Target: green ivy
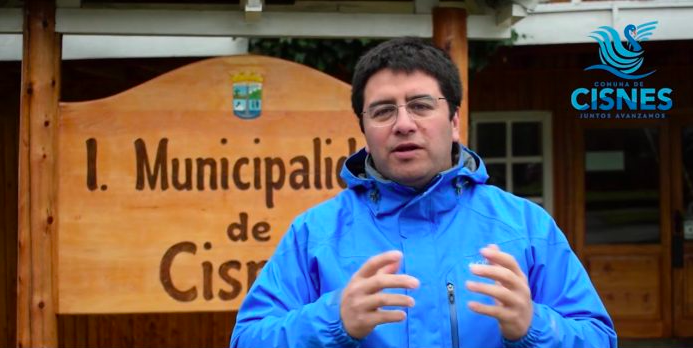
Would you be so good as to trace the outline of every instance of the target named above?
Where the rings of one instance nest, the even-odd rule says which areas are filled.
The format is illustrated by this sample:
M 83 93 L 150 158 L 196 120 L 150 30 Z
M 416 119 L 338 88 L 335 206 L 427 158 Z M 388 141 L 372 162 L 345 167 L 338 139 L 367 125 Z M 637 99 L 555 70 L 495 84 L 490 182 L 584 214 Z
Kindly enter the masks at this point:
M 286 38 L 264 38 L 260 39 L 251 39 L 249 45 L 249 52 L 281 58 L 309 66 L 333 76 L 346 82 L 350 82 L 352 72 L 359 57 L 371 48 L 383 41 L 370 39 L 308 39 Z

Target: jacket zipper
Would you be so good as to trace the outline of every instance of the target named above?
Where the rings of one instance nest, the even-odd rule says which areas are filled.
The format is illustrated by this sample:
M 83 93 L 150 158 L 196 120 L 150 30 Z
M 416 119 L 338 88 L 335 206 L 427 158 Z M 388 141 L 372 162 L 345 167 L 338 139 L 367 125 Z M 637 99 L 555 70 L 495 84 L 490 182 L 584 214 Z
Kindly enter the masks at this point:
M 450 320 L 452 339 L 452 348 L 459 348 L 458 323 L 457 316 L 457 312 L 455 304 L 455 299 L 454 286 L 451 282 L 447 282 L 447 294 L 449 306 L 450 314 Z

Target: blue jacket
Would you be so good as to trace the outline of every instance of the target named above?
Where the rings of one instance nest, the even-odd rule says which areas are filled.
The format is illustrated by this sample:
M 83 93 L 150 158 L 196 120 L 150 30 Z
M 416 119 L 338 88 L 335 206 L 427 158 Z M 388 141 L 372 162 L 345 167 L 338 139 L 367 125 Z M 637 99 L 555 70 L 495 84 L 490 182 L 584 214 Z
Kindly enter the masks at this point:
M 439 174 L 423 193 L 366 173 L 365 151 L 361 150 L 349 158 L 341 173 L 348 186 L 343 192 L 297 217 L 248 293 L 239 311 L 231 342 L 232 348 L 305 347 L 581 347 L 617 347 L 613 325 L 586 272 L 562 233 L 548 214 L 538 205 L 483 183 L 488 179 L 484 165 L 476 154 L 461 146 L 458 165 Z M 407 320 L 377 326 L 373 332 L 360 341 L 352 338 L 343 330 L 339 308 L 341 291 L 351 277 L 369 257 L 393 249 L 401 250 L 404 255 L 400 271 L 420 279 L 420 287 L 414 290 L 386 289 L 391 293 L 404 293 L 414 298 L 416 306 L 406 309 Z M 466 280 L 490 281 L 471 274 L 468 265 L 485 261 L 478 251 L 491 242 L 515 257 L 528 279 L 533 301 L 534 315 L 527 335 L 518 341 L 503 340 L 496 319 L 472 312 L 466 305 L 470 300 L 493 304 L 491 297 L 469 292 L 464 285 Z

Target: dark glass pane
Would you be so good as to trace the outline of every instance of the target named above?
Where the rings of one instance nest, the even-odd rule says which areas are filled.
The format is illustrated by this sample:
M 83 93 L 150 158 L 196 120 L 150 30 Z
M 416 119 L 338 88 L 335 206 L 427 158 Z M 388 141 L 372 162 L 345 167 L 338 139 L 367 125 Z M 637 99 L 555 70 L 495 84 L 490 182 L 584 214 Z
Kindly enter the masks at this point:
M 585 160 L 586 216 L 586 244 L 637 243 L 656 243 L 660 240 L 659 222 L 659 197 L 660 193 L 659 180 L 659 133 L 657 129 L 632 128 L 634 129 L 593 129 L 584 131 L 586 154 Z
M 513 156 L 538 156 L 542 155 L 542 124 L 538 122 L 520 122 L 512 124 L 512 150 Z
M 490 178 L 487 182 L 488 184 L 496 186 L 506 191 L 506 164 L 502 163 L 500 164 L 487 164 L 486 168 Z
M 542 163 L 522 163 L 520 164 L 513 164 L 512 168 L 513 184 L 513 194 L 523 197 L 534 196 L 543 196 L 543 172 Z
M 506 155 L 506 123 L 479 123 L 477 126 L 477 151 L 482 158 L 505 157 Z
M 683 161 L 682 165 L 683 193 L 683 200 L 685 212 L 684 233 L 686 239 L 693 240 L 693 127 L 687 127 L 683 129 L 682 138 L 682 147 Z

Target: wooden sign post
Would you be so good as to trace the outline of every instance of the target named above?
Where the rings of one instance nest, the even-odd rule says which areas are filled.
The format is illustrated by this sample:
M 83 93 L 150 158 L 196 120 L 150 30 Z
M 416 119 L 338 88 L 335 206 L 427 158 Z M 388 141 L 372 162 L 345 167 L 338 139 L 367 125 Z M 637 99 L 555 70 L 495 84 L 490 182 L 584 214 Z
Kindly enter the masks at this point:
M 22 347 L 40 347 L 57 346 L 57 319 L 55 314 L 54 253 L 56 225 L 56 186 L 55 165 L 58 157 L 55 149 L 57 126 L 57 108 L 59 92 L 60 37 L 55 32 L 55 4 L 51 1 L 26 1 L 20 116 L 18 230 L 17 329 L 17 346 Z

